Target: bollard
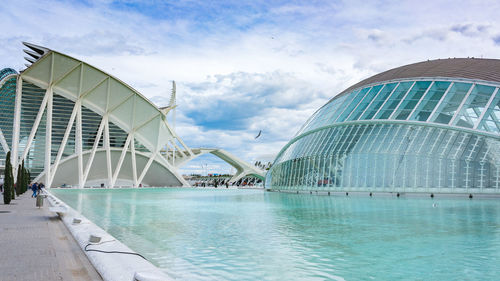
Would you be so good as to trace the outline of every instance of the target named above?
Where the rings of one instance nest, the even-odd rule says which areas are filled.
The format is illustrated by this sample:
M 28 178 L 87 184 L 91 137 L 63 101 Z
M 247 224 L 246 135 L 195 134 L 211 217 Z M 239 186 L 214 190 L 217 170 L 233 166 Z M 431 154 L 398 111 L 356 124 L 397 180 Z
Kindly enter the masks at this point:
M 39 207 L 43 207 L 43 197 L 40 193 L 36 198 L 36 207 L 41 208 Z

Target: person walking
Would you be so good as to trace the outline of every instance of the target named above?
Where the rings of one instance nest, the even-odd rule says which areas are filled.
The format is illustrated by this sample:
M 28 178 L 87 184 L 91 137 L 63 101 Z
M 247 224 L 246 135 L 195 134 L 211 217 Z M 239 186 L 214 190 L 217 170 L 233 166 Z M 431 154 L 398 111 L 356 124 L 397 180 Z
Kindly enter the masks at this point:
M 43 187 L 44 187 L 43 183 L 39 183 L 37 189 L 37 194 L 38 196 L 41 192 Z
M 33 192 L 32 196 L 30 197 L 35 198 L 36 198 L 37 195 L 38 185 L 36 182 L 32 184 L 31 187 L 31 188 Z

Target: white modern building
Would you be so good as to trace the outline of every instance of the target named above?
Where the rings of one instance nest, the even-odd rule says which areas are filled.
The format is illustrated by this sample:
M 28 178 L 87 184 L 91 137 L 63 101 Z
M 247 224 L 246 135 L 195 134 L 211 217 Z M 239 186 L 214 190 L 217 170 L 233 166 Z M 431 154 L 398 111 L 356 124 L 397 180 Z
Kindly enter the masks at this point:
M 45 183 L 46 187 L 65 186 L 81 187 L 96 186 L 114 187 L 119 186 L 139 187 L 144 186 L 189 186 L 177 170 L 180 166 L 202 154 L 211 153 L 221 158 L 236 168 L 237 172 L 232 179 L 233 182 L 246 175 L 254 175 L 262 179 L 264 172 L 221 149 L 209 148 L 190 149 L 167 122 L 168 110 L 161 110 L 133 88 L 116 78 L 84 62 L 58 52 L 39 46 L 27 43 L 23 43 L 27 48 L 26 52 L 27 68 L 18 73 L 11 69 L 2 69 L 0 74 L 0 166 L 3 170 L 6 153 L 11 150 L 11 162 L 16 169 L 23 159 L 31 173 L 33 181 Z
M 266 187 L 274 190 L 309 191 L 411 192 L 430 193 L 500 194 L 500 60 L 491 59 L 458 58 L 426 61 L 403 66 L 380 73 L 355 84 L 337 95 L 314 113 L 288 144 L 283 147 L 266 177 Z

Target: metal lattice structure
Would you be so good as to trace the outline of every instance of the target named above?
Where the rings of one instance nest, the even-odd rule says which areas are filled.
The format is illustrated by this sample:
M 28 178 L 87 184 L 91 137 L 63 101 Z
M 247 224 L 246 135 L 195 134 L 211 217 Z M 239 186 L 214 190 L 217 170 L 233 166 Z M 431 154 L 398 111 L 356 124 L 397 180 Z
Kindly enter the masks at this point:
M 79 187 L 103 185 L 107 187 L 124 186 L 189 186 L 178 171 L 179 166 L 201 154 L 199 149 L 194 151 L 188 147 L 169 125 L 165 114 L 147 99 L 131 87 L 114 77 L 84 62 L 58 52 L 32 44 L 24 43 L 30 49 L 24 51 L 29 54 L 27 68 L 19 74 L 9 69 L 2 71 L 2 78 L 0 84 L 0 104 L 1 116 L 0 127 L 1 159 L 5 159 L 6 152 L 11 150 L 13 167 L 17 167 L 23 159 L 31 172 L 33 181 L 45 183 L 47 187 L 65 185 Z M 262 172 L 231 155 L 229 163 L 236 167 L 238 172 L 234 180 L 247 174 L 258 174 L 262 176 Z M 215 154 L 221 149 L 213 149 L 208 152 Z
M 273 189 L 348 191 L 479 193 L 500 193 L 500 73 L 500 60 L 482 59 L 448 59 L 423 62 L 405 66 L 387 71 L 364 80 L 339 94 L 312 115 L 295 136 L 280 152 L 266 178 L 266 186 Z

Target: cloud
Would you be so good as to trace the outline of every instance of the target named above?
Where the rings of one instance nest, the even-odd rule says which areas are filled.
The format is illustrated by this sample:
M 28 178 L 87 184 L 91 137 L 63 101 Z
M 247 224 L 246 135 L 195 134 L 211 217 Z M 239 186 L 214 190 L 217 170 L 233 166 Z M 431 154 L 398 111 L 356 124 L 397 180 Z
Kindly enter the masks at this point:
M 492 39 L 493 41 L 496 45 L 500 45 L 500 35 L 496 35 L 498 36 L 494 36 Z
M 308 105 L 311 101 L 320 98 L 325 98 L 324 93 L 320 93 L 309 83 L 291 74 L 278 71 L 270 73 L 253 73 L 239 72 L 226 75 L 218 75 L 210 77 L 203 83 L 188 83 L 182 85 L 187 94 L 180 96 L 180 101 L 183 105 L 183 110 L 192 117 L 197 123 L 203 125 L 205 121 L 209 128 L 213 125 L 220 126 L 224 124 L 229 128 L 237 129 L 251 126 L 247 119 L 262 114 L 270 108 L 298 108 Z M 213 107 L 221 110 L 212 111 Z
M 199 1 L 195 0 L 173 1 L 124 1 L 96 0 L 74 1 L 52 0 L 44 1 L 26 0 L 21 2 L 7 1 L 0 8 L 3 17 L 0 54 L 0 66 L 22 69 L 24 65 L 21 41 L 30 41 L 76 57 L 110 73 L 129 84 L 161 106 L 169 101 L 172 80 L 177 81 L 178 99 L 176 130 L 188 145 L 221 147 L 248 161 L 271 159 L 293 135 L 312 113 L 335 95 L 356 82 L 382 71 L 405 64 L 436 58 L 479 56 L 500 58 L 500 35 L 493 32 L 500 29 L 497 12 L 500 8 L 500 2 L 491 0 L 479 1 L 392 1 L 283 1 Z M 202 160 L 226 170 L 222 162 L 210 157 Z M 260 129 L 264 132 L 258 140 L 253 139 Z
M 260 74 L 239 72 L 226 75 L 219 75 L 212 77 L 208 77 L 206 81 L 199 83 L 178 83 L 178 105 L 177 118 L 178 122 L 177 131 L 189 146 L 205 146 L 223 148 L 245 159 L 257 160 L 261 157 L 268 158 L 269 155 L 275 155 L 281 148 L 294 134 L 313 111 L 327 101 L 329 96 L 316 90 L 313 85 L 289 73 L 277 72 Z M 150 99 L 160 106 L 168 105 L 169 99 L 165 96 L 156 96 Z M 255 137 L 261 129 L 263 134 L 255 141 Z
M 82 56 L 107 55 L 143 55 L 146 51 L 142 46 L 133 41 L 129 40 L 125 35 L 109 31 L 101 31 L 98 30 L 79 35 L 64 36 L 52 34 L 44 35 L 39 44 L 47 46 L 51 45 L 55 42 L 59 42 L 55 48 L 60 49 L 71 49 L 73 54 Z M 81 42 L 95 42 L 92 44 L 81 44 Z
M 452 31 L 468 37 L 476 37 L 485 34 L 487 35 L 489 30 L 491 26 L 490 25 L 480 24 L 474 25 L 476 24 L 472 24 L 468 23 L 470 24 L 460 24 L 454 25 L 449 29 Z
M 414 41 L 426 40 L 430 39 L 430 40 L 443 42 L 447 40 L 449 38 L 449 34 L 448 30 L 443 29 L 431 28 L 433 29 L 426 30 L 412 36 L 408 38 L 403 39 L 403 43 L 404 42 L 408 44 L 412 44 L 416 42 Z

